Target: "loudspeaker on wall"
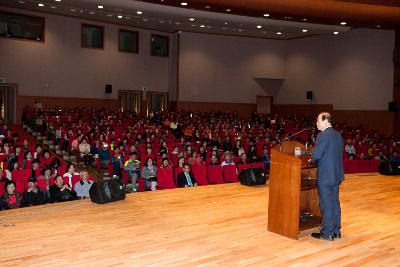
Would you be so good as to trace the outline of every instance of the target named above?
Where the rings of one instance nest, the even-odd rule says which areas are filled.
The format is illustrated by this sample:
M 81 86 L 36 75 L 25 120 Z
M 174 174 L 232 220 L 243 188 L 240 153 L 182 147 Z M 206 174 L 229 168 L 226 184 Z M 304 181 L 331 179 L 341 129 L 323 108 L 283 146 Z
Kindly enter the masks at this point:
M 106 84 L 105 89 L 105 93 L 112 93 L 112 85 L 110 84 Z
M 313 98 L 313 91 L 307 91 L 306 96 L 307 100 L 312 100 Z
M 393 102 L 388 102 L 388 111 L 392 112 L 396 112 L 398 111 L 398 107 L 397 103 L 392 101 Z

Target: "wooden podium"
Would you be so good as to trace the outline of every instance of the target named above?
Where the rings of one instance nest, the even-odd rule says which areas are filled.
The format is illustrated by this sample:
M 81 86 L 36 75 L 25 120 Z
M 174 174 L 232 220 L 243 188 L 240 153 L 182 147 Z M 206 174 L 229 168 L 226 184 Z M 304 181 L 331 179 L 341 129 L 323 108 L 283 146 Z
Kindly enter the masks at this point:
M 309 164 L 310 154 L 303 154 L 300 156 L 295 156 L 294 152 L 296 147 L 300 147 L 303 152 L 306 147 L 300 143 L 293 141 L 286 141 L 271 150 L 271 157 L 269 183 L 268 227 L 269 231 L 280 234 L 293 239 L 298 239 L 301 232 L 307 229 L 313 228 L 321 224 L 321 216 L 319 208 L 319 200 L 316 185 L 316 166 Z

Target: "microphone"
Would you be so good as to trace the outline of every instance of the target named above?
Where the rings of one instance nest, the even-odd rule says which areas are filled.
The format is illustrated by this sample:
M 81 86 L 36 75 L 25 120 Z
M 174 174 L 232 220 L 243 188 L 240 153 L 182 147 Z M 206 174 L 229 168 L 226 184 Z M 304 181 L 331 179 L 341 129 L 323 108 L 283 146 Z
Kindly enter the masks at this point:
M 276 149 L 279 146 L 281 148 L 282 143 L 288 140 L 289 140 L 294 137 L 306 131 L 313 129 L 315 127 L 308 127 L 310 128 L 306 128 L 293 134 L 286 137 L 281 140 L 275 147 Z
M 291 138 L 296 136 L 303 132 L 313 129 L 315 127 L 308 127 L 310 128 L 306 128 L 300 131 L 286 137 L 287 138 L 282 139 L 280 143 L 284 142 L 285 141 L 290 140 Z

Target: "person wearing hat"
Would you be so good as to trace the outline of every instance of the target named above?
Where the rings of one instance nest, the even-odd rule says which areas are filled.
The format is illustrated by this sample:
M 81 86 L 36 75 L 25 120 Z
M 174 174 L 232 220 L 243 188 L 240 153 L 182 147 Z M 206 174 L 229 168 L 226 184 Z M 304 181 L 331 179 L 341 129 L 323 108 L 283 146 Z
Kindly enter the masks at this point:
M 48 200 L 48 195 L 45 191 L 38 187 L 37 186 L 37 179 L 34 177 L 30 177 L 28 180 L 28 189 L 24 192 L 23 196 L 23 200 L 24 206 L 31 206 L 40 205 L 48 203 L 49 199 Z
M 2 197 L 3 204 L 3 208 L 6 209 L 11 209 L 18 208 L 21 206 L 22 202 L 22 198 L 19 193 L 15 192 L 16 184 L 16 182 L 12 180 L 8 180 L 4 185 L 5 192 Z

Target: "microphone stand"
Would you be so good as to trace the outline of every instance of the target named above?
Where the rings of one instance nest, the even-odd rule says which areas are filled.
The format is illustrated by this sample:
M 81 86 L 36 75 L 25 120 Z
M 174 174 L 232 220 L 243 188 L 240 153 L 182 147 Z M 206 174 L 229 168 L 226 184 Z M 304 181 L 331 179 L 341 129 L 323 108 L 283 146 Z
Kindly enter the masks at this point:
M 310 128 L 306 128 L 289 136 L 286 137 L 279 142 L 279 144 L 278 144 L 273 148 L 277 148 L 278 146 L 280 147 L 280 151 L 281 151 L 281 147 L 282 143 L 288 140 L 289 140 L 294 137 L 306 131 L 313 129 L 315 127 L 308 127 Z

